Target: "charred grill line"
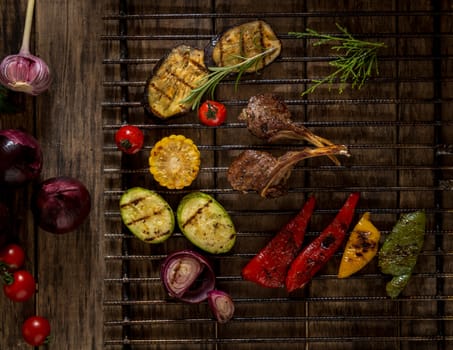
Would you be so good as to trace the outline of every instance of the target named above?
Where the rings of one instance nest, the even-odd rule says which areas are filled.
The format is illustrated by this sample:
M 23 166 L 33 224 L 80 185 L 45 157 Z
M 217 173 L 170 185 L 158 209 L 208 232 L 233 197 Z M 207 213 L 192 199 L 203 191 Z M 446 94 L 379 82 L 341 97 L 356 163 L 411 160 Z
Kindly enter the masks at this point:
M 137 22 L 146 26 L 156 20 L 173 20 L 181 25 L 171 32 L 109 33 L 101 36 L 102 42 L 114 47 L 121 45 L 121 56 L 116 53 L 102 61 L 109 72 L 119 67 L 121 78 L 107 75 L 102 83 L 103 88 L 112 93 L 101 103 L 107 114 L 104 130 L 106 141 L 120 123 L 109 114 L 117 112 L 128 121 L 136 121 L 152 136 L 183 130 L 189 133 L 204 134 L 206 129 L 193 120 L 175 120 L 173 124 L 143 123 L 139 116 L 142 105 L 126 93 L 144 86 L 144 76 L 134 75 L 145 66 L 156 63 L 157 57 L 135 57 L 124 50 L 130 42 L 132 51 L 140 40 L 152 46 L 160 39 L 167 44 L 196 41 L 207 42 L 221 25 L 241 17 L 240 22 L 257 18 L 274 18 L 276 23 L 283 18 L 300 18 L 304 24 L 326 24 L 337 20 L 353 24 L 385 19 L 394 24 L 399 23 L 396 31 L 390 26 L 386 32 L 358 34 L 356 37 L 395 43 L 397 49 L 384 52 L 381 58 L 384 68 L 381 76 L 369 82 L 377 96 L 364 94 L 336 96 L 325 94 L 311 96 L 305 100 L 293 94 L 286 102 L 294 109 L 301 107 L 305 112 L 304 125 L 317 128 L 327 135 L 335 128 L 350 129 L 351 136 L 386 129 L 392 134 L 398 132 L 398 140 L 386 138 L 371 143 L 359 138 L 347 146 L 353 156 L 373 152 L 381 156 L 368 163 L 348 164 L 340 167 L 308 162 L 307 167 L 295 166 L 296 177 L 305 177 L 298 187 L 289 191 L 290 201 L 283 201 L 280 208 L 256 207 L 246 212 L 236 208 L 230 212 L 235 219 L 248 225 L 264 217 L 275 216 L 279 220 L 292 214 L 290 204 L 294 197 L 301 198 L 313 192 L 330 199 L 358 189 L 365 194 L 368 203 L 379 202 L 379 207 L 370 208 L 380 223 L 414 209 L 408 200 L 413 196 L 424 196 L 429 201 L 434 198 L 435 206 L 427 208 L 426 213 L 435 224 L 426 233 L 430 246 L 422 252 L 423 265 L 414 273 L 411 292 L 397 301 L 391 301 L 379 294 L 368 294 L 357 288 L 353 294 L 338 294 L 333 290 L 320 290 L 325 285 L 338 285 L 335 272 L 329 269 L 314 278 L 313 287 L 293 297 L 279 294 L 244 293 L 244 283 L 233 270 L 256 253 L 247 243 L 271 238 L 271 231 L 250 228 L 238 233 L 242 245 L 231 254 L 212 258 L 220 269 L 219 284 L 238 293 L 237 302 L 243 312 L 222 330 L 213 325 L 209 315 L 195 315 L 186 307 L 182 318 L 175 310 L 182 306 L 159 294 L 160 278 L 148 274 L 167 254 L 166 248 L 159 247 L 152 255 L 136 249 L 133 240 L 128 233 L 109 228 L 104 237 L 106 242 L 105 315 L 105 348 L 109 350 L 137 348 L 233 348 L 278 347 L 303 349 L 350 346 L 378 348 L 408 348 L 445 349 L 453 344 L 453 336 L 450 323 L 452 298 L 447 287 L 453 277 L 448 261 L 452 255 L 448 248 L 452 235 L 448 194 L 453 187 L 448 176 L 452 173 L 449 130 L 452 125 L 446 114 L 452 101 L 451 90 L 441 91 L 453 81 L 446 68 L 453 56 L 445 49 L 452 37 L 451 26 L 445 24 L 453 15 L 452 10 L 445 7 L 446 1 L 418 4 L 401 1 L 393 10 L 357 11 L 308 11 L 306 3 L 302 12 L 268 12 L 216 13 L 216 2 L 212 1 L 212 11 L 204 13 L 171 13 L 172 7 L 168 5 L 169 13 L 130 13 L 126 11 L 103 17 L 107 24 L 136 27 Z M 245 125 L 232 120 L 214 132 L 213 145 L 203 140 L 200 150 L 217 160 L 201 169 L 201 175 L 215 178 L 215 188 L 200 186 L 205 191 L 226 199 L 229 205 L 236 205 L 231 196 L 236 195 L 224 180 L 228 167 L 225 158 L 249 147 L 229 138 L 225 144 L 218 144 L 224 131 L 241 132 Z M 110 160 L 116 156 L 115 146 L 107 141 L 104 147 L 107 161 L 103 175 L 107 181 L 105 218 L 110 225 L 118 225 L 117 199 L 119 188 L 114 181 L 120 177 L 125 186 L 133 180 L 143 178 L 148 170 L 124 158 L 120 166 Z M 274 89 L 286 92 L 323 75 L 314 70 L 309 77 L 304 69 L 300 77 L 248 76 L 241 80 L 245 89 Z M 284 66 L 327 64 L 331 57 L 313 52 L 297 54 L 291 47 L 272 64 Z M 372 270 L 350 278 L 351 285 L 382 285 L 384 277 Z M 273 329 L 277 323 L 284 330 L 298 323 L 303 329 L 297 334 L 272 333 L 265 337 L 256 332 L 247 334 L 245 329 Z M 207 31 L 183 27 L 188 19 L 210 19 L 213 29 Z M 325 176 L 334 178 L 351 176 L 353 180 L 339 187 L 314 181 Z M 247 96 L 239 95 L 224 101 L 231 109 L 238 110 L 247 104 Z M 257 150 L 295 150 L 286 144 L 264 145 L 257 141 L 251 148 Z M 409 130 L 421 130 L 433 134 L 433 139 L 404 139 Z M 407 85 L 433 87 L 429 95 L 409 95 Z M 323 119 L 317 109 L 331 110 L 344 108 L 345 114 L 336 113 L 337 120 Z M 426 75 L 408 76 L 410 66 L 426 65 Z M 321 207 L 317 211 L 319 221 L 333 214 L 334 209 Z M 317 310 L 336 310 L 343 307 L 347 311 L 341 314 L 320 314 Z M 408 26 L 409 21 L 424 22 L 425 26 L 413 31 Z M 374 174 L 375 183 L 362 183 L 359 177 Z M 169 246 L 178 246 L 183 236 L 176 233 Z M 395 182 L 382 183 L 377 179 L 394 174 Z M 416 46 L 419 39 L 430 48 L 421 53 Z M 284 29 L 277 27 L 284 44 L 289 38 Z M 387 95 L 378 93 L 392 85 L 396 93 Z M 315 227 L 307 236 L 310 240 L 317 236 L 319 228 Z M 408 114 L 419 109 L 424 112 L 412 120 Z M 329 333 L 322 330 L 327 329 L 344 329 L 345 333 Z M 163 190 L 165 196 L 178 197 L 180 193 Z M 432 163 L 420 162 L 424 156 L 434 158 Z M 410 154 L 419 155 L 417 162 L 407 159 Z M 276 308 L 291 311 L 287 313 L 270 312 Z M 230 88 L 234 81 L 225 80 L 225 87 Z M 362 325 L 376 333 L 364 333 Z M 130 1 L 121 0 L 127 11 Z M 430 178 L 427 182 L 418 181 L 420 177 Z M 386 226 L 381 232 L 385 235 L 390 231 Z M 248 310 L 259 310 L 257 314 L 248 314 Z M 433 331 L 423 332 L 424 324 Z M 363 315 L 360 310 L 372 310 Z M 406 174 L 407 181 L 399 181 Z M 402 205 L 394 204 L 394 197 Z M 382 115 L 373 111 L 384 110 Z M 385 159 L 397 155 L 398 159 Z

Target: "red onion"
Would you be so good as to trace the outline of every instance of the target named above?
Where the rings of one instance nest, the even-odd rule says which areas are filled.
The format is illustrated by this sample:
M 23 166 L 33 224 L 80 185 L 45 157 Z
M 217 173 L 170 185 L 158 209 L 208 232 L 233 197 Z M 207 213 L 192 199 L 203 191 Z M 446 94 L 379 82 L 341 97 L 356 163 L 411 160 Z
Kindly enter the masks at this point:
M 167 291 L 170 296 L 189 303 L 198 303 L 207 299 L 208 293 L 214 289 L 215 283 L 215 277 L 212 266 L 206 258 L 194 251 L 190 250 L 183 250 L 174 253 L 168 256 L 163 263 L 161 269 L 161 278 Z
M 60 234 L 69 232 L 78 228 L 88 216 L 91 208 L 91 198 L 89 192 L 83 183 L 76 179 L 69 177 L 61 176 L 48 179 L 41 183 L 38 187 L 34 197 L 34 207 L 36 220 L 39 227 L 51 233 Z
M 42 150 L 40 145 L 34 137 L 26 132 L 18 129 L 5 129 L 0 131 L 0 183 L 17 186 L 22 185 L 36 178 L 40 175 L 42 167 Z
M 234 315 L 235 307 L 232 299 L 229 294 L 223 291 L 217 290 L 213 290 L 208 293 L 208 303 L 215 317 L 219 323 L 225 323 L 229 321 Z
M 10 90 L 19 91 L 34 95 L 38 95 L 47 90 L 51 83 L 51 75 L 47 64 L 41 59 L 31 54 L 29 48 L 30 34 L 35 0 L 28 0 L 27 11 L 22 43 L 19 53 L 15 55 L 10 55 L 4 58 L 0 65 L 0 83 Z

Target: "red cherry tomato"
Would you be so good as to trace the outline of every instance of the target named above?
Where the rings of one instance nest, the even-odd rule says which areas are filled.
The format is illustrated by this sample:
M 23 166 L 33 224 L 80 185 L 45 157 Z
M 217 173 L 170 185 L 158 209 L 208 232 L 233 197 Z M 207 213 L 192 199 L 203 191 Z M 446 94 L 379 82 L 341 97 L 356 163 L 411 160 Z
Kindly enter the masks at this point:
M 48 343 L 49 337 L 51 330 L 50 323 L 46 318 L 39 316 L 31 316 L 23 323 L 22 328 L 22 335 L 24 339 L 29 345 L 34 346 L 39 346 Z
M 28 271 L 24 270 L 19 270 L 12 273 L 13 274 L 6 273 L 3 275 L 3 279 L 6 284 L 3 286 L 3 290 L 6 297 L 13 301 L 18 302 L 22 302 L 26 301 L 31 298 L 34 294 L 36 290 L 36 283 L 34 278 Z
M 12 243 L 7 245 L 0 250 L 0 265 L 4 264 L 9 271 L 13 271 L 18 269 L 24 265 L 25 259 L 25 253 L 22 247 L 16 244 Z
M 124 125 L 119 128 L 115 134 L 115 142 L 118 148 L 123 152 L 127 154 L 133 154 L 138 152 L 142 148 L 144 141 L 144 135 L 142 131 L 137 127 L 133 125 Z
M 227 111 L 225 105 L 219 102 L 215 101 L 207 100 L 199 107 L 198 112 L 198 116 L 201 123 L 208 126 L 218 126 L 224 123 L 227 115 Z

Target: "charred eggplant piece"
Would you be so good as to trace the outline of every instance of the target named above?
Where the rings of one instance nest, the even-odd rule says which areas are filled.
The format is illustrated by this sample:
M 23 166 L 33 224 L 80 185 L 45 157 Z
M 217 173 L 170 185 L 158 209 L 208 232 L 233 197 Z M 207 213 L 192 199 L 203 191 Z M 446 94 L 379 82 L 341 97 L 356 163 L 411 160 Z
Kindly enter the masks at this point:
M 213 66 L 222 67 L 235 65 L 243 61 L 243 58 L 250 58 L 272 48 L 276 48 L 272 52 L 254 65 L 246 70 L 246 72 L 255 72 L 265 67 L 275 60 L 280 54 L 282 45 L 280 41 L 269 24 L 262 20 L 256 20 L 238 25 L 228 29 L 211 40 L 210 44 L 205 49 L 205 61 L 207 67 Z
M 185 45 L 179 45 L 173 49 L 156 64 L 151 75 L 146 84 L 143 103 L 146 110 L 150 113 L 161 119 L 165 119 L 188 112 L 191 107 L 191 103 L 182 103 L 181 101 L 185 99 L 201 80 L 208 72 L 204 63 L 204 53 L 202 50 Z
M 349 155 L 347 148 L 343 145 L 331 145 L 333 146 L 320 147 L 313 149 L 307 147 L 301 150 L 295 151 L 289 151 L 277 158 L 265 151 L 251 150 L 247 150 L 243 152 L 233 160 L 228 170 L 227 177 L 233 189 L 243 192 L 256 191 L 262 198 L 277 198 L 287 193 L 287 182 L 295 165 L 302 160 L 313 157 L 326 156 L 334 154 L 343 155 Z

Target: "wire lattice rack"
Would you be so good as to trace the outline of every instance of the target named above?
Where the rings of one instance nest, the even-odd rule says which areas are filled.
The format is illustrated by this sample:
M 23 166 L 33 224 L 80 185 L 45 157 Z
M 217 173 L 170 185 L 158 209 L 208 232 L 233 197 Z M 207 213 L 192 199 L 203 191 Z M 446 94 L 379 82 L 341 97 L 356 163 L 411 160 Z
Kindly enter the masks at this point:
M 453 249 L 453 127 L 453 53 L 453 12 L 449 1 L 350 1 L 345 2 L 281 0 L 276 5 L 269 1 L 178 1 L 168 4 L 149 1 L 120 0 L 110 2 L 104 20 L 105 33 L 101 37 L 105 49 L 103 89 L 105 211 L 106 228 L 104 246 L 107 275 L 104 282 L 105 349 L 262 349 L 283 347 L 287 349 L 453 349 L 452 305 Z M 410 282 L 400 297 L 394 300 L 386 296 L 384 287 L 389 278 L 380 272 L 375 258 L 364 270 L 343 281 L 336 277 L 341 251 L 336 254 L 305 288 L 289 294 L 283 289 L 265 289 L 244 281 L 240 274 L 242 267 L 302 205 L 309 194 L 315 194 L 318 203 L 306 236 L 307 241 L 315 237 L 332 218 L 348 194 L 356 191 L 362 193 L 356 216 L 368 211 L 385 239 L 401 213 L 424 209 L 428 220 L 424 247 Z M 209 257 L 216 270 L 218 286 L 233 295 L 236 307 L 235 317 L 228 324 L 220 325 L 215 322 L 206 303 L 190 305 L 179 302 L 166 295 L 159 277 L 160 264 L 168 253 L 193 246 L 178 232 L 161 245 L 147 245 L 134 238 L 121 224 L 118 202 L 123 191 L 133 186 L 147 187 L 159 192 L 175 208 L 182 195 L 195 190 L 203 191 L 216 197 L 230 213 L 238 231 L 237 243 L 229 254 Z M 228 107 L 228 121 L 218 129 L 201 126 L 194 112 L 162 122 L 146 114 L 142 105 L 144 87 L 154 65 L 173 47 L 181 43 L 203 48 L 213 36 L 230 26 L 257 18 L 264 19 L 272 26 L 282 42 L 282 53 L 277 60 L 258 74 L 245 75 L 236 90 L 233 78 L 222 81 L 215 97 Z M 334 166 L 326 159 L 310 159 L 296 166 L 289 181 L 290 192 L 282 198 L 267 201 L 254 194 L 242 194 L 233 190 L 225 177 L 232 159 L 243 149 L 262 149 L 278 154 L 305 145 L 284 143 L 269 145 L 251 136 L 237 116 L 250 97 L 260 92 L 272 92 L 281 96 L 292 111 L 296 122 L 331 140 L 348 145 L 352 157 L 342 160 L 342 166 Z M 359 38 L 384 42 L 386 46 L 379 55 L 379 75 L 370 79 L 361 90 L 346 89 L 341 95 L 334 88 L 320 87 L 312 94 L 301 98 L 301 93 L 312 81 L 328 73 L 332 53 L 327 49 L 313 47 L 311 39 L 297 40 L 288 35 L 288 31 L 302 31 L 308 27 L 327 33 L 335 33 L 338 22 Z M 193 138 L 202 153 L 200 175 L 189 188 L 173 191 L 157 186 L 147 169 L 149 150 L 163 136 L 177 133 Z M 114 132 L 124 122 L 140 126 L 145 132 L 145 148 L 135 156 L 125 156 L 118 151 L 113 141 Z

